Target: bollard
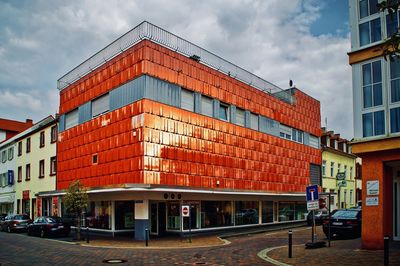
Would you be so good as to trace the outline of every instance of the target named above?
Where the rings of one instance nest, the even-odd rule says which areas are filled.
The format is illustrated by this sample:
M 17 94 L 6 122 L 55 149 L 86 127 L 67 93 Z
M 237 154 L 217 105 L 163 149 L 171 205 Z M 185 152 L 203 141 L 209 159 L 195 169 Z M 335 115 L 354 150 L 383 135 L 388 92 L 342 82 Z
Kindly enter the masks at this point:
M 145 230 L 145 242 L 146 248 L 148 246 L 149 230 L 147 227 Z
M 89 243 L 89 227 L 86 227 L 86 242 Z
M 384 266 L 388 266 L 389 264 L 389 236 L 385 235 L 384 238 Z
M 292 230 L 289 230 L 288 233 L 288 258 L 292 258 Z

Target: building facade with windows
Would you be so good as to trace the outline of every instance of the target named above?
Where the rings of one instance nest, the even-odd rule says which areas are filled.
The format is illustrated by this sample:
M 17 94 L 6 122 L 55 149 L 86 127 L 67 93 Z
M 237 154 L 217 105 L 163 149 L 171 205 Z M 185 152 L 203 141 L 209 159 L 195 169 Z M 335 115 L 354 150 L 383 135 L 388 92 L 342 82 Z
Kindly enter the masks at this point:
M 15 192 L 15 135 L 24 130 L 32 126 L 32 120 L 28 119 L 24 122 L 17 121 L 5 119 L 0 118 L 0 214 L 12 214 L 14 210 Z
M 44 196 L 62 196 L 72 181 L 79 179 L 88 189 L 90 203 L 86 213 L 85 223 L 94 230 L 116 231 L 135 231 L 135 238 L 143 240 L 145 227 L 154 235 L 188 230 L 189 219 L 181 216 L 181 206 L 190 205 L 192 230 L 213 230 L 236 226 L 245 226 L 284 222 L 303 221 L 307 212 L 305 202 L 305 187 L 310 184 L 310 178 L 320 180 L 321 152 L 319 148 L 320 124 L 320 103 L 294 87 L 284 91 L 264 80 L 193 44 L 147 22 L 144 22 L 58 80 L 60 95 L 57 191 L 40 194 Z
M 325 203 L 332 205 L 330 210 L 346 208 L 349 208 L 357 206 L 357 201 L 360 200 L 360 184 L 357 184 L 357 181 L 362 179 L 356 175 L 356 161 L 357 157 L 351 153 L 351 147 L 349 141 L 341 138 L 339 134 L 336 134 L 332 131 L 328 131 L 324 128 L 322 128 L 321 136 L 322 156 L 322 166 L 321 170 L 322 174 L 322 188 L 324 193 L 332 193 L 331 199 Z
M 15 142 L 14 138 L 11 138 L 6 141 L 0 143 L 0 214 L 13 214 L 14 209 L 15 193 L 15 182 L 14 178 L 15 168 Z
M 59 204 L 57 196 L 54 200 L 50 197 L 40 198 L 36 197 L 39 192 L 53 190 L 56 188 L 56 162 L 57 126 L 57 122 L 54 117 L 50 116 L 33 125 L 33 126 L 17 135 L 15 139 L 15 155 L 16 159 L 15 166 L 15 184 L 16 182 L 15 196 L 14 213 L 28 214 L 33 219 L 38 216 L 43 215 L 60 215 L 59 210 Z
M 351 50 L 348 57 L 352 68 L 353 83 L 354 139 L 352 143 L 352 152 L 362 158 L 363 192 L 363 218 L 362 239 L 363 247 L 370 249 L 383 249 L 383 235 L 389 235 L 395 240 L 400 240 L 400 108 L 400 60 L 385 60 L 381 49 L 383 41 L 396 31 L 399 25 L 399 16 L 398 12 L 392 16 L 385 12 L 380 12 L 377 7 L 378 0 L 350 0 Z

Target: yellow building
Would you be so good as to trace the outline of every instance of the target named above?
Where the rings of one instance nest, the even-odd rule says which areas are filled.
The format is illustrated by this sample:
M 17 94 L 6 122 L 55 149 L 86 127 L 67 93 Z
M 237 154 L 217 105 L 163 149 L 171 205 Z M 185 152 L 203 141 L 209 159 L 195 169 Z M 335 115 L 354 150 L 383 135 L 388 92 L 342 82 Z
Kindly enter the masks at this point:
M 44 199 L 37 202 L 36 195 L 39 192 L 55 190 L 56 180 L 56 154 L 57 132 L 57 124 L 55 119 L 51 116 L 49 116 L 18 135 L 17 134 L 16 145 L 17 152 L 15 167 L 16 181 L 14 213 L 24 213 L 30 215 L 32 219 L 41 215 L 53 215 L 52 207 L 58 206 L 58 202 L 54 202 L 50 199 Z
M 336 134 L 332 131 L 327 131 L 322 127 L 321 143 L 322 147 L 322 184 L 323 192 L 331 192 L 333 195 L 330 200 L 331 210 L 339 208 L 348 208 L 357 206 L 357 200 L 361 193 L 358 189 L 361 185 L 356 182 L 360 183 L 360 180 L 356 178 L 356 161 L 357 157 L 351 153 L 351 148 L 348 141 L 345 139 L 340 138 L 340 134 Z

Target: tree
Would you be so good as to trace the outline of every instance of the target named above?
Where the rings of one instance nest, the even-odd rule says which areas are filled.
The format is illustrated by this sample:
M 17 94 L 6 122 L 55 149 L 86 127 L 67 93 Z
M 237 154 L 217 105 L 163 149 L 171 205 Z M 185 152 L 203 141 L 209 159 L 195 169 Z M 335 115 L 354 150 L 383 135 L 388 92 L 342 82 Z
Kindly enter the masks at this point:
M 72 182 L 69 187 L 67 193 L 64 195 L 63 200 L 66 210 L 71 213 L 75 215 L 76 215 L 77 240 L 81 239 L 80 235 L 81 227 L 81 219 L 83 211 L 87 208 L 88 204 L 88 197 L 87 192 L 83 185 L 81 184 L 79 180 L 75 180 L 77 181 Z
M 386 60 L 392 61 L 400 59 L 400 28 L 396 28 L 398 29 L 386 39 L 381 47 L 382 51 L 382 54 Z M 379 3 L 378 2 L 378 7 L 381 12 L 385 12 L 386 10 L 393 21 L 396 17 L 400 7 L 400 0 L 386 0 L 388 1 L 383 1 Z

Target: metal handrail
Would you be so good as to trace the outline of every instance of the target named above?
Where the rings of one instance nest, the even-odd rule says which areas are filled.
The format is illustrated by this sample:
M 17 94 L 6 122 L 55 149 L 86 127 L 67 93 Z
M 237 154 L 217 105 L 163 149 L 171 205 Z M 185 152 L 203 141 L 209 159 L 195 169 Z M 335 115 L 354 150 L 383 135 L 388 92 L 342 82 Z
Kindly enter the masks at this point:
M 60 78 L 57 82 L 58 89 L 62 90 L 79 79 L 133 46 L 143 40 L 149 40 L 181 54 L 190 57 L 195 55 L 201 58 L 199 62 L 253 87 L 261 91 L 269 94 L 279 99 L 289 103 L 293 102 L 292 94 L 289 91 L 283 90 L 277 86 L 259 77 L 240 67 L 235 65 L 220 57 L 153 24 L 144 21 L 117 39 Z

